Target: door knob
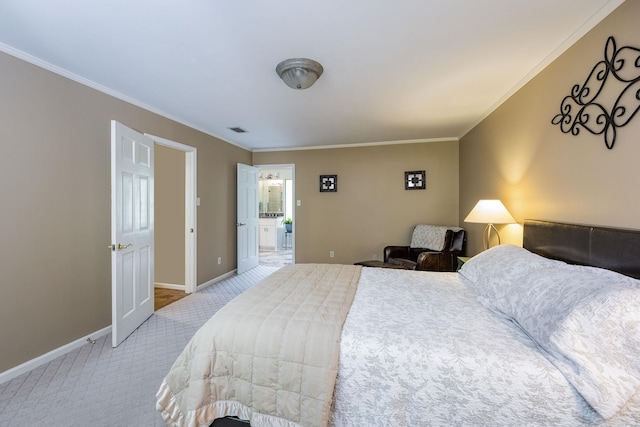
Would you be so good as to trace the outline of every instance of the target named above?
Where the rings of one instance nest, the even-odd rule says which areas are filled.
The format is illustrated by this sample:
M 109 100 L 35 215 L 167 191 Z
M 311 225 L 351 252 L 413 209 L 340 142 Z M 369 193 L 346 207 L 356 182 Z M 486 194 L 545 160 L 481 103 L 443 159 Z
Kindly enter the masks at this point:
M 130 243 L 126 245 L 118 244 L 117 246 L 114 244 L 108 245 L 107 247 L 113 251 L 117 250 L 116 249 L 120 250 L 128 248 L 132 246 L 134 246 Z

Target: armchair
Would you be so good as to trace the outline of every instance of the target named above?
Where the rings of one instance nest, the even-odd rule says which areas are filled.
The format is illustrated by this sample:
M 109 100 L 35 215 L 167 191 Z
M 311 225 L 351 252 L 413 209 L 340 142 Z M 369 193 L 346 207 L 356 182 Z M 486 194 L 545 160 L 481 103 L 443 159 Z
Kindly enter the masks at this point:
M 457 257 L 462 254 L 466 240 L 464 228 L 453 227 L 419 224 L 414 227 L 410 246 L 385 246 L 384 251 L 384 263 L 399 265 L 411 270 L 434 271 L 457 271 Z

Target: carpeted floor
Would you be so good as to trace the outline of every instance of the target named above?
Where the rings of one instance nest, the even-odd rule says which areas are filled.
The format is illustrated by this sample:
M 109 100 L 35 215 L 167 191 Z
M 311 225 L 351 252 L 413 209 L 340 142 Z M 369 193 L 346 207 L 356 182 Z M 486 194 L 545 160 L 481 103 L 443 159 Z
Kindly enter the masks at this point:
M 219 309 L 230 300 L 279 268 L 259 266 L 241 275 L 237 275 L 184 298 L 157 311 L 117 348 L 112 348 L 110 334 L 96 340 L 95 344 L 88 344 L 35 369 L 0 385 L 0 427 L 47 426 L 138 427 L 166 426 L 160 415 L 155 409 L 155 395 L 164 377 L 175 360 L 195 331 Z
M 259 266 L 280 267 L 293 264 L 292 250 L 267 251 L 259 251 Z M 161 288 L 154 288 L 154 310 L 157 310 L 183 298 L 188 295 L 184 292 L 185 291 Z

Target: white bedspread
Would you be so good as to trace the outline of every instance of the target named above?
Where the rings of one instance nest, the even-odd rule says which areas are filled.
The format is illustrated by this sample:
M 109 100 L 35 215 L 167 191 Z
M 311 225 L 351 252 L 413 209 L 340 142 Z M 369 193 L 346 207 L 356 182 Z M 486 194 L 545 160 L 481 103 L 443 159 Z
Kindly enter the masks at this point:
M 330 424 L 337 427 L 374 426 L 579 426 L 586 425 L 631 426 L 640 424 L 640 396 L 635 396 L 619 414 L 604 422 L 571 386 L 564 377 L 538 350 L 533 342 L 521 331 L 479 304 L 468 282 L 457 273 L 437 273 L 371 268 L 362 269 L 357 292 L 342 333 L 340 363 Z

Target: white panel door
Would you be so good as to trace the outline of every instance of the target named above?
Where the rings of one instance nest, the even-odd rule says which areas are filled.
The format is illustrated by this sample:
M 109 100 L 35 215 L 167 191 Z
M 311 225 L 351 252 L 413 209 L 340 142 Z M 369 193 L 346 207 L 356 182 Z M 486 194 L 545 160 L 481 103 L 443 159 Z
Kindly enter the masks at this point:
M 246 271 L 257 266 L 259 262 L 259 238 L 258 234 L 259 230 L 258 207 L 258 169 L 244 164 L 238 164 L 237 177 L 237 273 L 241 274 Z
M 154 212 L 153 208 L 154 192 L 154 142 L 149 138 L 113 120 L 111 126 L 111 223 L 112 277 L 112 344 L 114 348 L 123 341 L 154 312 Z

